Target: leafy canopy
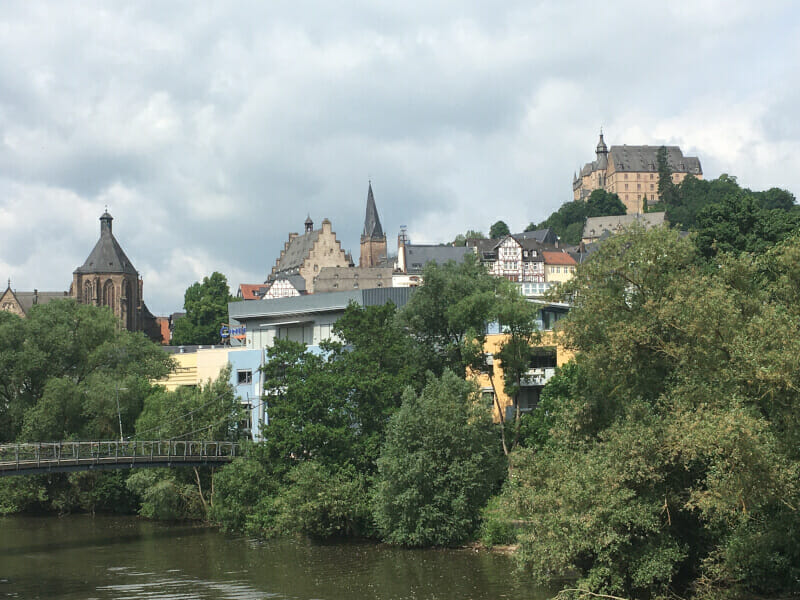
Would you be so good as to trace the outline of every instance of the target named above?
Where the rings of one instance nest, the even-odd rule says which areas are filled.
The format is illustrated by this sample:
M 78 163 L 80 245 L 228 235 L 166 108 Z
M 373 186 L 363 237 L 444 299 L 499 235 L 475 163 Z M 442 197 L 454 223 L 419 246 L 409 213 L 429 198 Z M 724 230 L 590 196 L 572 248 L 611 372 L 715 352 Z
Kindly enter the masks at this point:
M 228 303 L 236 300 L 231 296 L 226 277 L 218 272 L 214 272 L 210 276 L 204 277 L 203 281 L 192 284 L 185 292 L 184 307 L 186 314 L 175 322 L 172 341 L 174 345 L 206 344 L 219 343 L 220 339 L 219 331 L 222 324 L 228 322 Z

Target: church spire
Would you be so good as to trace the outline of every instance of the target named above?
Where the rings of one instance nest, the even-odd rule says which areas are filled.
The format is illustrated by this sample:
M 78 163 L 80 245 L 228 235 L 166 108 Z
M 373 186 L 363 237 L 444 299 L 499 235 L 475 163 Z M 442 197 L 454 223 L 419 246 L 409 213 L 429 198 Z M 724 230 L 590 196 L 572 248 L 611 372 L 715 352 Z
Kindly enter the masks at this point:
M 369 182 L 366 211 L 364 229 L 362 234 L 362 238 L 369 238 L 374 239 L 385 238 L 380 221 L 377 210 L 371 185 L 371 180 Z

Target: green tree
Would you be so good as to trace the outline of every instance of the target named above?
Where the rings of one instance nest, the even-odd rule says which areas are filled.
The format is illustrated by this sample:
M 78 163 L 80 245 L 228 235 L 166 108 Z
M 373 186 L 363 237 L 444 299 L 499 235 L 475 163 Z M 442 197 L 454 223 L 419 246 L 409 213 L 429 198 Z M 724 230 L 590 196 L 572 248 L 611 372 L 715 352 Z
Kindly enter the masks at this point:
M 244 438 L 245 432 L 241 426 L 246 415 L 230 383 L 230 366 L 222 370 L 216 380 L 210 381 L 198 388 L 180 388 L 172 392 L 160 387 L 146 398 L 143 409 L 136 423 L 136 439 L 165 439 L 238 441 Z M 127 488 L 141 500 L 140 514 L 149 518 L 170 520 L 181 519 L 207 519 L 209 515 L 213 474 L 213 469 L 192 468 L 154 469 L 144 473 L 136 472 L 127 481 Z
M 452 243 L 453 246 L 460 246 L 462 247 L 466 245 L 467 240 L 472 239 L 485 239 L 486 237 L 482 232 L 474 230 L 469 230 L 464 234 L 458 234 L 455 238 Z
M 220 343 L 220 326 L 228 321 L 228 303 L 236 300 L 231 296 L 226 277 L 217 271 L 204 278 L 202 282 L 195 282 L 185 292 L 184 308 L 187 313 L 175 323 L 172 342 L 176 345 L 205 344 Z
M 499 220 L 490 227 L 489 234 L 489 239 L 496 239 L 501 238 L 505 236 L 510 235 L 510 230 L 507 224 L 503 221 Z
M 668 162 L 668 154 L 665 146 L 661 146 L 657 152 L 658 186 L 659 202 L 668 209 L 680 205 L 680 197 L 677 187 L 672 179 L 672 171 Z
M 503 390 L 510 399 L 514 408 L 514 416 L 510 429 L 512 433 L 511 441 L 506 439 L 506 423 L 504 411 L 497 405 L 501 423 L 502 445 L 504 452 L 507 456 L 517 445 L 519 441 L 521 421 L 521 413 L 519 403 L 519 395 L 523 378 L 530 368 L 536 344 L 540 339 L 537 325 L 538 307 L 527 300 L 513 284 L 504 285 L 502 292 L 498 296 L 495 312 L 496 319 L 500 324 L 505 338 L 499 345 L 499 351 L 495 354 L 503 368 Z M 509 470 L 513 462 L 509 459 Z M 494 386 L 494 376 L 490 377 Z M 496 402 L 498 397 L 495 392 L 494 397 Z
M 576 366 L 557 385 L 558 409 L 540 416 L 535 450 L 520 450 L 515 463 L 515 477 L 505 488 L 504 499 L 525 524 L 518 537 L 520 559 L 540 581 L 578 573 L 577 588 L 596 593 L 642 597 L 690 593 L 718 597 L 723 593 L 780 595 L 792 589 L 800 572 L 800 551 L 785 537 L 800 530 L 798 473 L 800 412 L 795 391 L 800 383 L 800 307 L 797 303 L 797 236 L 757 257 L 719 255 L 713 272 L 699 264 L 693 241 L 665 228 L 646 232 L 639 230 L 609 239 L 563 290 L 575 304 L 564 324 L 564 344 L 576 350 Z
M 598 189 L 593 191 L 585 201 L 579 200 L 565 203 L 545 220 L 537 225 L 531 222 L 525 231 L 550 228 L 557 234 L 562 241 L 569 244 L 579 244 L 585 222 L 587 217 L 620 215 L 626 214 L 626 209 L 616 193 L 609 193 L 602 189 Z
M 424 364 L 435 373 L 440 374 L 447 368 L 464 375 L 468 368 L 481 368 L 483 364 L 483 347 L 486 324 L 491 320 L 498 288 L 503 285 L 502 281 L 489 275 L 474 255 L 468 254 L 461 263 L 450 262 L 440 265 L 432 262 L 425 266 L 423 273 L 423 285 L 418 288 L 400 314 L 401 320 L 418 344 Z
M 800 214 L 780 208 L 771 209 L 763 208 L 755 196 L 743 193 L 735 196 L 728 196 L 718 202 L 706 206 L 698 212 L 696 219 L 697 243 L 700 253 L 709 258 L 714 256 L 719 252 L 739 252 L 761 253 L 798 230 L 800 226 Z
M 495 430 L 488 413 L 477 400 L 474 386 L 447 370 L 440 379 L 431 377 L 419 397 L 409 388 L 404 395 L 402 407 L 392 418 L 379 462 L 379 472 L 374 504 L 375 519 L 384 538 L 387 542 L 411 546 L 446 546 L 461 543 L 474 533 L 478 524 L 481 510 L 503 475 L 503 457 L 497 448 Z

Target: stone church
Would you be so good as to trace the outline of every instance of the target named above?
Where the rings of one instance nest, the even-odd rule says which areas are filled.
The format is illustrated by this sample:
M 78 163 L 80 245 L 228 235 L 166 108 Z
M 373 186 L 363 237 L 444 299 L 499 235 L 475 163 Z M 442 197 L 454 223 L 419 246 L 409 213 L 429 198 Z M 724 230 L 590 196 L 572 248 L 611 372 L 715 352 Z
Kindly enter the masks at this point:
M 100 238 L 84 263 L 74 271 L 69 295 L 80 303 L 98 306 L 107 306 L 120 320 L 123 327 L 130 331 L 141 331 L 157 342 L 161 340 L 161 333 L 155 318 L 146 307 L 143 300 L 143 281 L 114 236 L 112 230 L 113 217 L 106 211 L 100 218 Z

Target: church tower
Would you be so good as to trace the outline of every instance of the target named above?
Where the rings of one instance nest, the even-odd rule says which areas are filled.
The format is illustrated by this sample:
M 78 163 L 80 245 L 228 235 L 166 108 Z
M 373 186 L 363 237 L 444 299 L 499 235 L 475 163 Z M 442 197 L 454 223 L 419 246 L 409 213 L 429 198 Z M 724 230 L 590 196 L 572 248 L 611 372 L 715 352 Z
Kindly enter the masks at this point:
M 74 271 L 71 295 L 80 303 L 98 306 L 108 306 L 115 316 L 119 318 L 123 327 L 130 331 L 139 331 L 148 329 L 148 316 L 152 319 L 142 301 L 142 282 L 137 271 L 124 252 L 112 233 L 112 225 L 113 217 L 106 211 L 100 218 L 100 238 L 84 264 Z
M 359 267 L 364 268 L 370 268 L 379 266 L 387 262 L 387 241 L 380 222 L 370 181 L 368 191 L 365 221 L 364 228 L 361 238 Z

